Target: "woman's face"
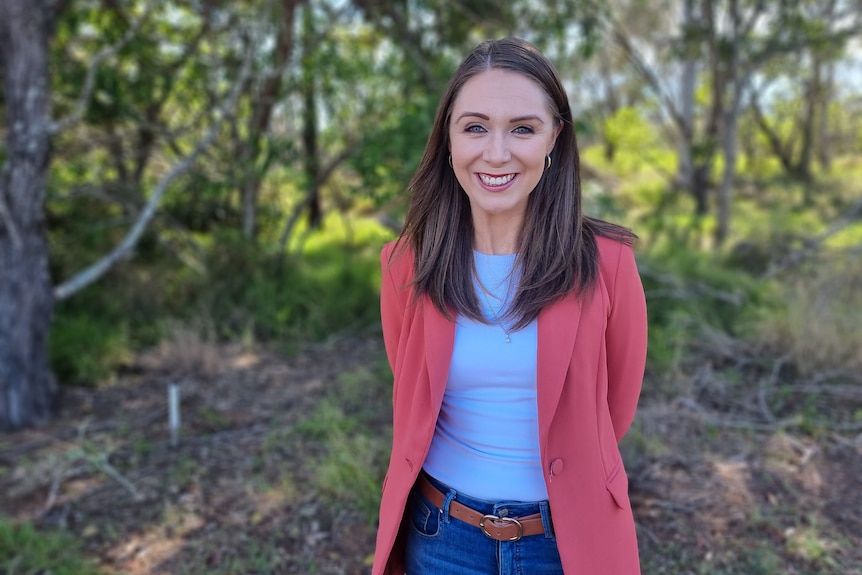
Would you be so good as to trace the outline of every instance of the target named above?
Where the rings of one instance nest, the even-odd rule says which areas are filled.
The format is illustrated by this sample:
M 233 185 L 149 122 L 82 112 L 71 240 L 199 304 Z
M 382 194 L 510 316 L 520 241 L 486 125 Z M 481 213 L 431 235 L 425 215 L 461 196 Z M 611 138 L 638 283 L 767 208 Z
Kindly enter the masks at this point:
M 540 86 L 530 78 L 514 72 L 493 69 L 476 75 L 465 83 L 453 104 L 450 119 L 449 136 L 452 167 L 459 182 L 469 198 L 474 224 L 481 225 L 493 221 L 511 221 L 513 225 L 521 225 L 529 196 L 545 171 L 546 156 L 551 152 L 559 132 L 549 107 L 548 98 Z

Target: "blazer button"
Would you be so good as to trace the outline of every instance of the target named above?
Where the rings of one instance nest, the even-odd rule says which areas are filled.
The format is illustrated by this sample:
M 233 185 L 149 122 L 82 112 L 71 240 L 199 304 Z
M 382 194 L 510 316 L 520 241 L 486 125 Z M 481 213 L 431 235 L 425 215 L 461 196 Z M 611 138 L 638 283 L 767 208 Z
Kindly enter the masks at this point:
M 552 476 L 559 475 L 563 470 L 565 466 L 563 459 L 555 459 L 551 464 L 550 472 Z

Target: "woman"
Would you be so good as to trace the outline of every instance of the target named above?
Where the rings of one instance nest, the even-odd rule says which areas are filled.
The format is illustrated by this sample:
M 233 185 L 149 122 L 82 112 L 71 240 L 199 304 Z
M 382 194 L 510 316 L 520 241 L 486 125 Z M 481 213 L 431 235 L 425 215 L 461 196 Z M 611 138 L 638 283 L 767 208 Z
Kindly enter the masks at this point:
M 576 143 L 567 96 L 552 65 L 536 48 L 521 39 L 509 38 L 480 44 L 458 68 L 443 95 L 422 161 L 411 183 L 412 197 L 401 238 L 383 248 L 381 308 L 385 347 L 394 376 L 394 437 L 388 472 L 384 482 L 373 574 L 458 575 L 507 573 L 597 575 L 639 574 L 636 536 L 618 444 L 633 420 L 642 380 L 646 351 L 646 306 L 627 230 L 582 215 Z

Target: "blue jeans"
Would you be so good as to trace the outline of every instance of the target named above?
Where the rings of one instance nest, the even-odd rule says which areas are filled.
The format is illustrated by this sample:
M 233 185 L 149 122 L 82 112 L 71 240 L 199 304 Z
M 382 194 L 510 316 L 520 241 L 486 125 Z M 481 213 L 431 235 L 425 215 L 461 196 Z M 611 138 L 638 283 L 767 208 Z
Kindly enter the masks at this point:
M 562 575 L 563 571 L 551 522 L 548 502 L 492 502 L 466 496 L 428 476 L 429 482 L 446 495 L 442 510 L 437 508 L 414 487 L 410 496 L 407 508 L 409 522 L 406 550 L 406 575 Z M 478 528 L 449 515 L 449 505 L 453 499 L 482 513 L 516 518 L 541 512 L 545 534 L 526 536 L 517 541 L 497 541 L 488 537 Z

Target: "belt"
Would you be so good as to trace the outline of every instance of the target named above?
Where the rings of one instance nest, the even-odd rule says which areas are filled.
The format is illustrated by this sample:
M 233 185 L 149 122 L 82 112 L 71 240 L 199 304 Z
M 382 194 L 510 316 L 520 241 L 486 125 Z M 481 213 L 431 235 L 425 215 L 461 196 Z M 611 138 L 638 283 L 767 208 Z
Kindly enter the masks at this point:
M 540 513 L 518 518 L 503 517 L 487 514 L 483 514 L 453 499 L 449 506 L 449 515 L 480 529 L 487 536 L 498 541 L 516 542 L 525 536 L 541 534 L 545 532 L 543 521 Z M 424 475 L 420 475 L 417 484 L 421 492 L 433 505 L 442 510 L 446 495 L 431 484 Z

